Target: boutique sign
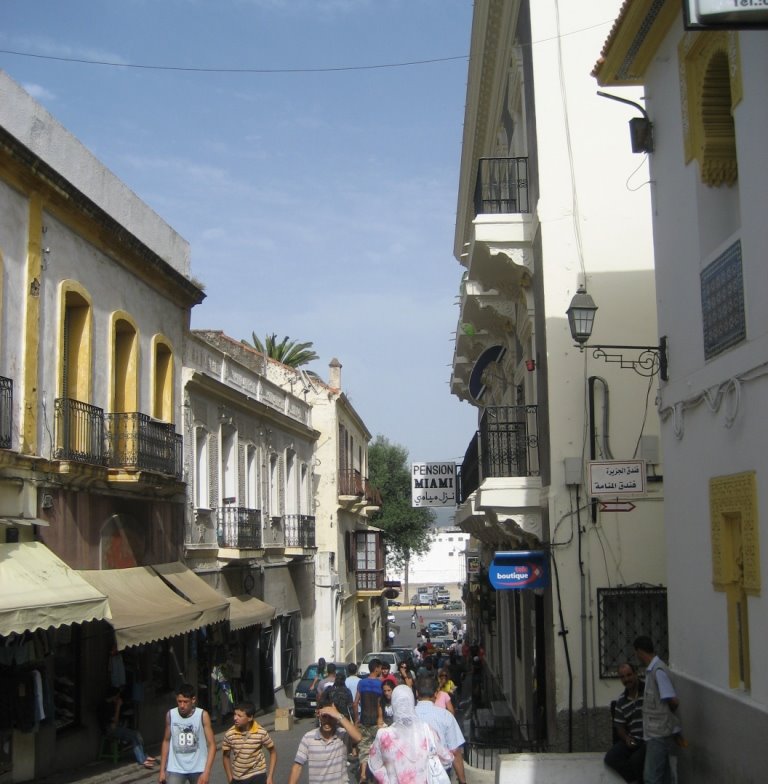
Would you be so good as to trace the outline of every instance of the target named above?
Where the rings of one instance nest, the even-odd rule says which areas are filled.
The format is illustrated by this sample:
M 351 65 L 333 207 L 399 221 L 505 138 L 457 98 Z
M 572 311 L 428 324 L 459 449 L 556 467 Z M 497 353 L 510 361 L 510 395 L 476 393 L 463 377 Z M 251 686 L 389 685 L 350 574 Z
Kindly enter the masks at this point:
M 496 553 L 488 571 L 489 579 L 493 587 L 497 590 L 513 590 L 539 588 L 543 588 L 548 585 L 549 577 L 546 553 L 542 551 L 511 551 Z

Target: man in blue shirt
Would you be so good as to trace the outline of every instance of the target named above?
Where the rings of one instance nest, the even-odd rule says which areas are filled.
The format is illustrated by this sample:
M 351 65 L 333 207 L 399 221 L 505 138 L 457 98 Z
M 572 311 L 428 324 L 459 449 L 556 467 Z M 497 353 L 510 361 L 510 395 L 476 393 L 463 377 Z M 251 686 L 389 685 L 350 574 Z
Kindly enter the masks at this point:
M 382 662 L 378 659 L 373 659 L 368 663 L 369 675 L 359 681 L 353 707 L 353 716 L 358 717 L 358 722 L 362 739 L 358 746 L 358 750 L 360 765 L 360 781 L 365 783 L 367 775 L 367 761 L 371 745 L 377 732 L 378 712 L 380 698 L 382 694 L 381 675 Z
M 454 759 L 453 766 L 455 770 L 458 784 L 466 784 L 466 778 L 463 757 L 463 747 L 465 740 L 457 721 L 447 709 L 435 705 L 434 701 L 437 690 L 437 681 L 433 674 L 425 673 L 417 676 L 416 682 L 417 702 L 415 711 L 417 716 L 428 724 L 439 736 L 444 746 L 452 752 Z

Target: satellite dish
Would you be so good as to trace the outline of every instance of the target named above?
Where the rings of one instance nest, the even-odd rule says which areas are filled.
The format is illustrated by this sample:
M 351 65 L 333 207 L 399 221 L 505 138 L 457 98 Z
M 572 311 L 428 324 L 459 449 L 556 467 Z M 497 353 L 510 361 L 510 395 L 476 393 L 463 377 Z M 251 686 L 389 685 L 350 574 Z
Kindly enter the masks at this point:
M 484 350 L 473 366 L 469 381 L 469 391 L 471 396 L 475 401 L 480 402 L 486 390 L 486 384 L 484 380 L 484 375 L 486 371 L 492 363 L 499 363 L 506 352 L 506 348 L 501 345 L 494 345 Z

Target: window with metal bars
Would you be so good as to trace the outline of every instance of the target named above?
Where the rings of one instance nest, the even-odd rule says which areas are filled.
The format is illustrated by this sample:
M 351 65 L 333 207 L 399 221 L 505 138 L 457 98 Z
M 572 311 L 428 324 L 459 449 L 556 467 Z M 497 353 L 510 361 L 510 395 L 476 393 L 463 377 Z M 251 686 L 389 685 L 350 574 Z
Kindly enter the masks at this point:
M 620 664 L 634 659 L 633 642 L 637 636 L 646 635 L 652 639 L 657 654 L 664 660 L 668 661 L 667 588 L 640 584 L 619 587 L 597 589 L 600 678 L 617 678 Z

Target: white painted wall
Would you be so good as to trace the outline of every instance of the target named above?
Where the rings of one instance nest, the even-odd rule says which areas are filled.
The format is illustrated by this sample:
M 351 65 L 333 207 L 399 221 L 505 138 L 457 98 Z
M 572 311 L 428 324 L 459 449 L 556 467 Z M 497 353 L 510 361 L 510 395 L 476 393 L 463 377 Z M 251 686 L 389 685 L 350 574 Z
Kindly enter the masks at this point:
M 458 584 L 466 581 L 466 562 L 464 554 L 469 535 L 456 528 L 433 529 L 434 537 L 427 553 L 411 558 L 409 563 L 408 578 L 409 586 L 436 584 L 445 585 L 454 598 L 460 598 Z M 405 581 L 404 570 L 387 570 L 387 579 Z M 403 594 L 402 601 L 408 601 L 410 597 Z M 416 591 L 410 590 L 411 595 Z

